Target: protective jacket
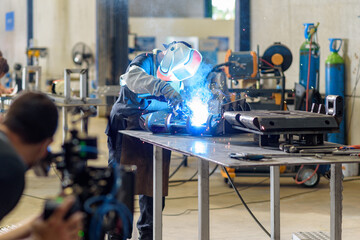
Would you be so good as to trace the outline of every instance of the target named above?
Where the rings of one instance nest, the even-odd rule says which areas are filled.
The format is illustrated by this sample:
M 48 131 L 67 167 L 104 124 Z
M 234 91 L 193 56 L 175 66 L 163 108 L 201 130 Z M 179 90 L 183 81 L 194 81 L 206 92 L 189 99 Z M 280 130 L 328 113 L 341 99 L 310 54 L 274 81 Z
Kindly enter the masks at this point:
M 153 146 L 143 142 L 138 139 L 120 134 L 118 130 L 141 130 L 142 127 L 139 121 L 142 115 L 156 111 L 167 109 L 168 105 L 163 94 L 170 89 L 169 83 L 154 77 L 158 64 L 156 54 L 150 53 L 145 53 L 139 55 L 131 62 L 126 71 L 120 78 L 121 87 L 119 97 L 112 108 L 108 125 L 105 133 L 108 135 L 109 163 L 116 161 L 122 164 L 129 164 L 137 166 L 136 189 L 137 194 L 152 196 L 153 180 Z M 166 197 L 168 190 L 168 183 L 170 156 L 170 151 L 164 149 L 163 176 L 163 193 Z

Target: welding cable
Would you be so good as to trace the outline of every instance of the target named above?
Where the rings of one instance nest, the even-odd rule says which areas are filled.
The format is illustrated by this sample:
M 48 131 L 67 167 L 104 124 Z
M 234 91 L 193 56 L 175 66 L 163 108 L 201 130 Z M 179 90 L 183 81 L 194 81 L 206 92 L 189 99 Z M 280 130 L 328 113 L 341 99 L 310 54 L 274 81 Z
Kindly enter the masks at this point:
M 307 179 L 300 181 L 298 181 L 298 175 L 300 171 L 304 166 L 305 165 L 301 165 L 301 166 L 296 175 L 295 179 L 295 183 L 300 185 L 301 184 L 305 183 L 306 182 L 312 178 L 317 172 L 317 171 L 319 168 L 319 164 L 318 164 L 313 172 Z
M 173 180 L 168 182 L 171 183 L 181 183 L 179 184 L 170 185 L 171 187 L 175 186 L 179 186 L 187 182 L 196 181 L 199 179 L 192 179 L 197 175 L 198 171 L 196 171 L 195 174 L 188 179 L 186 180 Z M 209 177 L 215 172 L 218 167 L 218 165 L 216 165 L 213 170 L 209 173 Z
M 222 166 L 223 172 L 224 170 L 226 174 L 230 183 L 244 206 L 255 221 L 266 234 L 271 238 L 271 235 L 260 222 L 255 216 L 247 205 L 246 203 L 235 186 L 227 170 L 224 166 Z
M 261 59 L 259 60 L 263 62 L 272 68 L 275 68 L 275 66 L 262 58 L 258 58 Z
M 280 200 L 287 199 L 289 199 L 293 197 L 296 197 L 320 191 L 320 189 L 314 189 L 316 190 L 312 190 L 304 192 L 292 194 L 285 196 L 281 197 Z M 179 216 L 193 212 L 198 212 L 198 209 L 187 209 L 183 211 L 183 212 L 175 214 L 163 214 L 163 216 Z M 220 210 L 229 209 L 235 207 L 242 206 L 243 204 L 241 203 L 237 203 L 239 204 L 235 204 L 223 207 L 211 208 L 208 210 Z M 266 203 L 271 201 L 268 199 L 265 200 L 251 201 L 247 203 L 248 205 L 253 204 Z
M 58 173 L 57 169 L 56 168 L 52 163 L 51 166 L 55 174 L 59 179 L 63 187 L 63 182 L 61 177 Z
M 218 72 L 223 71 L 219 68 L 225 67 L 229 67 L 233 65 L 240 65 L 241 68 L 242 65 L 241 64 L 235 61 L 231 61 L 227 62 L 215 65 L 207 74 L 205 78 L 206 79 L 208 79 L 209 75 L 213 72 Z
M 185 165 L 186 160 L 187 162 L 187 158 L 183 158 L 182 162 L 178 165 L 174 171 L 169 175 L 169 179 L 171 179 L 178 171 L 183 165 Z
M 46 201 L 51 199 L 49 199 L 40 197 L 28 194 L 23 193 L 22 195 L 28 197 L 36 199 Z
M 110 212 L 115 212 L 118 218 L 120 218 L 122 223 L 123 239 L 126 240 L 131 234 L 129 230 L 131 228 L 133 220 L 133 216 L 127 206 L 121 202 L 117 200 L 117 192 L 120 188 L 122 184 L 122 179 L 117 176 L 117 163 L 112 164 L 114 179 L 114 183 L 112 188 L 110 194 L 103 196 L 95 196 L 88 199 L 84 204 L 84 210 L 92 215 L 90 223 L 90 233 L 89 231 L 90 240 L 97 240 L 101 238 L 103 221 L 106 215 Z M 95 204 L 102 203 L 94 210 L 90 207 Z
M 198 198 L 198 195 L 193 195 L 191 196 L 173 197 L 167 197 L 166 200 L 176 200 L 185 199 L 194 198 Z M 262 183 L 268 180 L 270 178 L 266 178 L 258 182 L 244 187 L 239 190 L 240 191 L 244 191 Z M 228 192 L 222 192 L 208 195 L 210 196 L 208 197 L 214 197 L 221 196 L 233 193 L 233 191 L 226 191 Z
M 169 183 L 173 183 L 178 182 L 178 184 L 169 185 L 170 187 L 174 187 L 179 186 L 191 181 L 197 181 L 197 179 L 193 179 L 198 173 L 198 171 L 196 171 L 194 175 L 193 175 L 187 180 L 177 180 L 169 181 Z

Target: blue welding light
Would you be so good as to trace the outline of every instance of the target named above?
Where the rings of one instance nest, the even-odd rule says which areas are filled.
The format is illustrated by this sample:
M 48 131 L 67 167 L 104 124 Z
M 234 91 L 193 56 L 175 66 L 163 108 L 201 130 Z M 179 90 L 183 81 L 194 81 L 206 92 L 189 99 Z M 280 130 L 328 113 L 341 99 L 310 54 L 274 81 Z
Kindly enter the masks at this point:
M 191 123 L 192 126 L 201 126 L 206 122 L 209 115 L 207 102 L 203 102 L 201 98 L 198 96 L 194 97 L 187 103 L 187 104 L 189 108 L 190 108 L 192 112 Z
M 206 152 L 206 150 L 207 144 L 203 142 L 199 141 L 195 141 L 193 147 L 194 145 L 194 149 L 195 153 L 200 154 L 205 154 Z

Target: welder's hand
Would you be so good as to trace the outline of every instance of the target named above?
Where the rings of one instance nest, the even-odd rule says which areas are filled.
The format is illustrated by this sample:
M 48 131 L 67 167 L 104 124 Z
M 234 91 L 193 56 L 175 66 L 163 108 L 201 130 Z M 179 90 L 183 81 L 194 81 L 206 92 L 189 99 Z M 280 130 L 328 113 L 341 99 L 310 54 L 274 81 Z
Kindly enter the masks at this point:
M 169 85 L 171 84 L 167 84 L 161 91 L 161 92 L 165 98 L 169 103 L 170 106 L 173 107 L 177 107 L 181 105 L 183 101 L 181 96 L 174 88 Z

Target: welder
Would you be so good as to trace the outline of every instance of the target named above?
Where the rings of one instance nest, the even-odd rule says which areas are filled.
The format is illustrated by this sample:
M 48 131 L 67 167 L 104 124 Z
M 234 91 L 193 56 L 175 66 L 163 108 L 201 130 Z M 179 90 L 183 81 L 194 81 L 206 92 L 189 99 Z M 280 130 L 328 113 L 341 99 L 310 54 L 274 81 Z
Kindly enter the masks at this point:
M 120 80 L 121 87 L 119 97 L 113 106 L 106 132 L 108 136 L 109 160 L 110 165 L 114 160 L 122 164 L 137 165 L 136 182 L 136 194 L 139 194 L 140 215 L 137 225 L 139 232 L 139 239 L 144 240 L 152 239 L 153 233 L 153 145 L 142 142 L 138 139 L 120 134 L 118 130 L 141 130 L 144 126 L 143 119 L 146 114 L 158 111 L 173 109 L 178 109 L 181 105 L 183 100 L 180 93 L 183 86 L 182 81 L 191 77 L 195 74 L 201 63 L 202 57 L 198 51 L 192 48 L 190 44 L 182 41 L 175 41 L 167 45 L 164 43 L 165 51 L 155 50 L 151 53 L 144 53 L 137 56 L 129 65 L 125 74 L 121 75 Z M 163 165 L 163 196 L 168 196 L 168 186 L 170 157 L 171 151 L 163 149 L 163 154 L 164 158 Z M 118 239 L 114 234 L 110 234 L 110 239 Z M 163 208 L 164 206 L 164 197 L 163 198 Z

